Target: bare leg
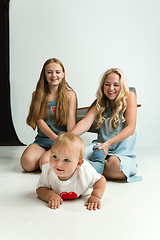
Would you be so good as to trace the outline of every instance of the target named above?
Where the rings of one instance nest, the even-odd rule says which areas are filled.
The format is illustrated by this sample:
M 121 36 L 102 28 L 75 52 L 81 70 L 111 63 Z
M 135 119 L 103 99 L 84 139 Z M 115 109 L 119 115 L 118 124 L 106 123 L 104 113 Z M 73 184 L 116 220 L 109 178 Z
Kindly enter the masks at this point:
M 39 161 L 39 166 L 42 171 L 42 165 L 49 162 L 50 158 L 51 150 L 49 150 L 45 152 L 41 157 Z
M 119 171 L 120 163 L 120 161 L 118 157 L 114 155 L 110 157 L 106 160 L 105 161 L 104 169 L 103 174 L 106 178 L 111 179 L 118 180 L 122 180 L 126 179 L 126 177 L 122 171 Z
M 32 144 L 28 146 L 23 153 L 21 159 L 21 165 L 23 169 L 29 172 L 33 171 L 39 168 L 39 160 L 42 155 L 43 154 L 47 151 L 46 150 L 38 145 L 36 144 Z

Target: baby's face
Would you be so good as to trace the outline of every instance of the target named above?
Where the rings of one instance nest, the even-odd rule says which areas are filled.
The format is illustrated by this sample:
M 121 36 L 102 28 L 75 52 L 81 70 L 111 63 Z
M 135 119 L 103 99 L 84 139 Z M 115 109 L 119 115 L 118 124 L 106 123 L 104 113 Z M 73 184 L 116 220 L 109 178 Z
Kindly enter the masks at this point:
M 74 173 L 76 169 L 80 167 L 79 164 L 79 153 L 73 151 L 72 153 L 65 149 L 61 146 L 59 146 L 52 149 L 50 160 L 50 167 L 53 172 L 55 172 L 58 177 L 61 181 L 65 181 L 71 178 Z

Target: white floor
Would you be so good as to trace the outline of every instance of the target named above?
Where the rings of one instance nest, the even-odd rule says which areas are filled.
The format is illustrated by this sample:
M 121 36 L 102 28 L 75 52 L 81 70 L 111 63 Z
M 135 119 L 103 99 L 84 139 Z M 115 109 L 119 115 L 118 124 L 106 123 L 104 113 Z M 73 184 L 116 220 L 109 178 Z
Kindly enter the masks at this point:
M 86 199 L 82 198 L 77 200 L 67 201 L 63 203 L 59 210 L 51 210 L 46 203 L 38 199 L 35 192 L 36 185 L 40 174 L 39 172 L 31 173 L 24 173 L 19 163 L 21 154 L 25 147 L 0 147 L 0 240 L 31 240 L 42 239 L 51 240 L 49 239 L 59 240 L 63 239 L 68 240 L 86 240 L 90 239 L 107 240 L 144 240 L 160 240 L 160 149 L 138 149 L 138 175 L 143 176 L 143 181 L 135 183 L 113 182 L 108 182 L 106 188 L 102 201 L 102 206 L 101 210 L 91 212 L 86 210 L 84 206 Z

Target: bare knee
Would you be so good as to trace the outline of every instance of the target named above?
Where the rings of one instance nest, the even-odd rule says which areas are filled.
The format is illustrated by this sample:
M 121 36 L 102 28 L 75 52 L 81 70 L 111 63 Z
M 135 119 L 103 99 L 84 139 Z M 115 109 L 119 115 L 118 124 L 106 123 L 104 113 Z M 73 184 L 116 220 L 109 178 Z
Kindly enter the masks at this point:
M 38 161 L 37 164 L 35 160 L 32 156 L 26 155 L 22 155 L 21 160 L 21 165 L 24 170 L 28 172 L 30 172 L 36 170 L 38 167 Z
M 29 172 L 33 171 L 39 168 L 39 160 L 41 156 L 45 151 L 45 149 L 44 149 L 39 146 L 35 144 L 31 144 L 23 153 L 21 159 L 21 165 L 23 169 Z
M 112 156 L 107 160 L 105 162 L 104 170 L 103 175 L 107 178 L 118 180 L 124 180 L 126 177 L 123 172 L 119 171 L 120 166 L 120 162 L 119 158 L 113 155 L 114 156 Z
M 28 158 L 26 158 L 26 157 L 22 155 L 20 162 L 21 163 L 21 167 L 26 171 L 31 171 L 29 168 L 30 164 L 29 163 Z
M 115 172 L 115 173 L 119 171 L 120 164 L 120 160 L 115 156 L 112 156 L 105 162 L 107 167 L 110 171 Z

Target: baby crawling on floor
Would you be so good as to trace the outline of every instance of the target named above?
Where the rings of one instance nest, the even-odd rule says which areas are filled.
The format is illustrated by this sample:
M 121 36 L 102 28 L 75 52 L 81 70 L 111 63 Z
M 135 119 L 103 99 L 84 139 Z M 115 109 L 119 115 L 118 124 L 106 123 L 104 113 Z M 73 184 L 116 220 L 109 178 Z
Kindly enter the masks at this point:
M 101 208 L 101 199 L 105 190 L 106 185 L 106 181 L 104 177 L 95 170 L 95 169 L 88 161 L 84 160 L 85 150 L 85 145 L 82 139 L 78 136 L 73 133 L 61 133 L 54 141 L 52 145 L 51 150 L 50 161 L 42 166 L 42 171 L 37 187 L 36 191 L 39 198 L 47 202 L 48 202 L 50 208 L 55 209 L 59 208 L 62 204 L 64 199 L 75 199 L 81 196 L 84 196 L 88 194 L 90 189 L 92 189 L 92 192 L 85 205 L 88 210 L 95 210 Z

